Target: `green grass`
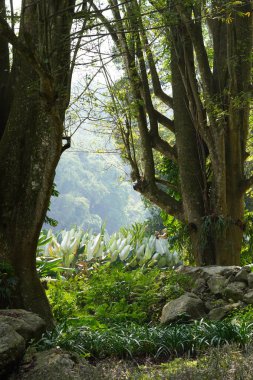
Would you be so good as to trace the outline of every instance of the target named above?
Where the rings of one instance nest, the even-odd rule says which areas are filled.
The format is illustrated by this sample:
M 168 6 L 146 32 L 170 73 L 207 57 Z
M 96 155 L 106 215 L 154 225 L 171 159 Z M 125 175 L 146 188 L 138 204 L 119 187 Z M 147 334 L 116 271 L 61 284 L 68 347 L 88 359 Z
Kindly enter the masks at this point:
M 66 323 L 57 326 L 55 330 L 44 335 L 37 345 L 40 349 L 50 348 L 56 346 L 96 358 L 114 357 L 123 358 L 133 358 L 150 357 L 154 359 L 160 359 L 176 357 L 187 354 L 191 356 L 196 354 L 199 350 L 205 350 L 209 347 L 220 347 L 225 344 L 232 343 L 238 343 L 240 347 L 244 347 L 251 342 L 253 333 L 252 324 L 235 324 L 229 321 L 215 322 L 207 322 L 201 321 L 191 324 L 186 324 L 165 326 L 140 326 L 136 324 L 131 324 L 127 326 L 120 325 L 107 329 L 99 329 L 95 330 L 87 327 L 81 327 L 77 328 Z

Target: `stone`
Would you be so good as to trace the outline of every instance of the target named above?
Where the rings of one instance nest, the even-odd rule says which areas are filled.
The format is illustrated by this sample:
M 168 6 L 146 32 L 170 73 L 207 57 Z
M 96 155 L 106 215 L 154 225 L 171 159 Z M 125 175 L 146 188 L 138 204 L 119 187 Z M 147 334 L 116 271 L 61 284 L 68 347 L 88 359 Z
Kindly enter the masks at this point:
M 31 312 L 26 311 L 21 309 L 13 309 L 7 310 L 3 309 L 5 310 L 0 310 L 0 323 L 4 322 L 8 324 L 13 327 L 13 329 L 23 337 L 27 343 L 32 339 L 40 339 L 41 335 L 45 331 L 46 327 L 44 320 L 37 315 Z
M 187 274 L 188 274 L 195 279 L 202 277 L 206 279 L 208 279 L 212 276 L 217 275 L 225 276 L 227 278 L 231 276 L 232 275 L 236 275 L 238 271 L 242 268 L 238 266 L 225 266 L 227 267 L 222 266 L 218 266 L 212 265 L 214 266 L 196 267 L 184 266 L 180 266 L 176 271 L 180 273 Z
M 229 304 L 212 309 L 207 316 L 208 319 L 218 321 L 223 319 L 228 313 L 237 308 L 242 307 L 242 303 L 240 302 L 236 303 Z
M 12 368 L 13 364 L 14 365 L 21 359 L 25 352 L 26 344 L 24 338 L 20 335 L 9 325 L 3 322 L 0 322 L 0 378 L 2 379 L 7 378 L 3 376 Z
M 248 281 L 248 275 L 251 271 L 250 268 L 246 267 L 242 267 L 239 272 L 235 275 L 234 281 L 238 281 L 240 282 L 242 281 L 247 283 Z
M 196 280 L 194 284 L 194 288 L 193 286 L 192 291 L 194 294 L 199 294 L 204 293 L 207 289 L 207 287 L 205 279 L 201 278 L 200 278 L 196 279 Z
M 206 309 L 210 310 L 209 311 L 215 308 L 222 307 L 226 305 L 227 303 L 222 299 L 212 299 L 205 302 L 205 304 Z
M 250 274 L 249 272 L 247 279 L 249 288 L 253 288 L 253 272 L 251 272 Z
M 19 368 L 17 373 L 13 373 L 9 378 L 9 380 L 80 380 L 102 380 L 102 376 L 96 368 L 90 364 L 84 359 L 75 354 L 69 353 L 57 348 L 52 349 L 40 352 L 28 352 L 24 358 Z
M 224 289 L 227 284 L 227 280 L 226 277 L 225 277 L 218 274 L 211 276 L 207 282 L 209 288 L 211 292 L 212 293 L 216 295 L 222 293 Z
M 237 266 L 232 266 L 228 267 L 224 267 L 223 272 L 222 270 L 222 275 L 226 277 L 227 278 L 234 278 L 239 271 L 240 271 L 241 267 Z
M 252 290 L 248 292 L 244 295 L 243 300 L 245 303 L 249 304 L 253 304 L 253 290 Z
M 245 282 L 235 282 L 228 284 L 224 290 L 223 294 L 227 299 L 231 299 L 235 301 L 238 301 L 243 299 L 246 287 L 247 287 Z
M 167 303 L 163 308 L 161 318 L 160 320 L 162 324 L 174 322 L 183 318 L 189 320 L 202 318 L 206 315 L 204 302 L 193 293 L 186 293 L 178 298 Z

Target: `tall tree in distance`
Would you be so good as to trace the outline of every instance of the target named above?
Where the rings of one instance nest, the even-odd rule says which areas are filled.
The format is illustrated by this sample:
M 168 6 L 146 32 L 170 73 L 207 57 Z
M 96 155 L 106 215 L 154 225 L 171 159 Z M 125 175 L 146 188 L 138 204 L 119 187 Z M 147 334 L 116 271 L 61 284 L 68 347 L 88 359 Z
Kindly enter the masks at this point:
M 69 102 L 72 69 L 71 56 L 71 31 L 75 9 L 75 0 L 61 0 L 57 1 L 45 0 L 22 0 L 19 30 L 17 35 L 6 19 L 6 1 L 0 0 L 0 92 L 1 97 L 0 112 L 0 234 L 0 260 L 11 264 L 18 282 L 15 296 L 11 306 L 23 308 L 37 313 L 46 320 L 48 327 L 52 326 L 53 320 L 47 299 L 36 273 L 36 248 L 39 235 L 46 213 L 51 193 L 56 167 L 63 149 L 62 144 L 65 112 Z
M 105 17 L 104 12 L 95 3 L 91 4 L 96 15 L 107 29 L 122 60 L 127 79 L 127 85 L 130 92 L 126 91 L 124 99 L 111 86 L 111 92 L 115 111 L 120 103 L 122 107 L 118 115 L 118 127 L 124 147 L 124 155 L 132 167 L 132 176 L 135 182 L 134 188 L 169 214 L 186 223 L 188 227 L 196 263 L 200 264 L 239 265 L 244 224 L 244 195 L 253 183 L 253 177 L 247 177 L 245 173 L 245 163 L 248 155 L 247 150 L 250 104 L 252 100 L 252 1 L 247 0 L 239 1 L 221 0 L 203 1 L 199 0 L 151 1 L 151 5 L 145 2 L 140 3 L 135 0 L 120 3 L 116 0 L 109 0 L 112 16 Z M 177 184 L 169 182 L 166 177 L 160 175 L 157 165 L 157 157 L 164 157 L 178 167 L 179 179 Z M 158 58 L 161 50 L 163 59 L 170 63 L 165 70 Z M 128 100 L 131 104 L 131 112 L 121 104 Z M 137 150 L 141 150 L 141 159 L 136 156 Z

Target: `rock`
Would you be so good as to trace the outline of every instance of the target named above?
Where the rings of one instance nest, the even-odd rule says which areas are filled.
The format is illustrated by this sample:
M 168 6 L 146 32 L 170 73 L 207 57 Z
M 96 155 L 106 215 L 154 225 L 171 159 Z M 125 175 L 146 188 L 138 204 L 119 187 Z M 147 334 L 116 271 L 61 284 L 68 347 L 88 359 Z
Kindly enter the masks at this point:
M 236 303 L 234 303 L 225 305 L 220 307 L 215 308 L 210 311 L 207 317 L 208 319 L 213 320 L 217 320 L 215 321 L 221 320 L 230 312 L 235 309 L 239 307 L 242 307 L 243 304 L 240 302 Z
M 46 328 L 46 325 L 43 319 L 42 319 L 37 315 L 31 312 L 26 311 L 21 309 L 12 309 L 8 310 L 0 310 L 0 323 L 4 322 L 8 324 L 18 333 L 24 338 L 27 344 L 31 339 L 39 339 Z
M 253 272 L 252 272 L 248 274 L 248 278 L 247 279 L 249 288 L 253 288 Z
M 197 319 L 206 316 L 205 310 L 205 306 L 202 300 L 192 293 L 186 293 L 178 298 L 167 303 L 162 310 L 161 323 L 167 323 L 174 322 L 183 318 L 190 320 L 193 319 Z
M 194 288 L 193 286 L 192 291 L 194 294 L 199 294 L 204 293 L 207 289 L 206 283 L 205 279 L 201 278 L 200 278 L 196 279 L 196 280 L 194 284 Z
M 227 299 L 231 299 L 230 298 L 235 301 L 242 300 L 244 295 L 246 286 L 245 282 L 235 282 L 228 284 L 224 290 L 223 294 Z
M 213 300 L 209 300 L 205 302 L 205 306 L 209 311 L 215 308 L 222 307 L 226 305 L 227 303 L 222 299 L 211 299 Z
M 28 352 L 24 358 L 19 368 L 18 373 L 12 374 L 8 380 L 82 380 L 102 380 L 102 377 L 96 368 L 88 363 L 86 360 L 74 354 L 65 352 L 60 349 L 55 348 L 46 351 L 38 352 Z
M 252 290 L 248 292 L 244 295 L 243 300 L 245 302 L 248 304 L 253 304 L 253 290 Z
M 232 266 L 228 267 L 224 267 L 223 272 L 222 270 L 222 275 L 226 277 L 227 278 L 234 278 L 238 272 L 239 272 L 241 268 L 238 266 Z
M 227 284 L 227 279 L 223 276 L 217 274 L 215 275 L 210 277 L 208 281 L 207 282 L 209 288 L 211 292 L 212 293 L 216 295 L 222 293 L 224 289 Z
M 205 277 L 213 276 L 218 275 L 227 277 L 231 275 L 231 273 L 237 273 L 240 269 L 240 267 L 234 266 L 226 266 L 228 267 L 220 266 L 208 266 L 202 268 L 202 271 Z
M 234 281 L 238 281 L 240 282 L 242 281 L 247 283 L 248 281 L 248 275 L 251 271 L 250 268 L 246 267 L 242 267 L 240 271 L 235 275 Z
M 26 346 L 24 338 L 20 335 L 9 325 L 3 322 L 0 322 L 0 378 L 3 379 L 6 377 L 3 377 L 6 372 L 21 359 L 25 352 L 25 348 Z
M 191 275 L 194 279 L 196 279 L 200 277 L 207 279 L 212 276 L 217 275 L 225 276 L 227 278 L 231 276 L 232 275 L 236 275 L 238 271 L 242 268 L 238 266 L 225 266 L 227 267 L 222 266 L 218 266 L 212 265 L 214 266 L 199 267 L 181 266 L 175 270 L 180 273 L 187 274 Z

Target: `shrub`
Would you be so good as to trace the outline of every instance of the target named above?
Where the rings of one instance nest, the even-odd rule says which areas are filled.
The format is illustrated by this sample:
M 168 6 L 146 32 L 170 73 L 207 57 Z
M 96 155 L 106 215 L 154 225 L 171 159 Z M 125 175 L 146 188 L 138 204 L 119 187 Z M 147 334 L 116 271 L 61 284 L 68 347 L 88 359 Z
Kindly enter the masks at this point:
M 84 324 L 95 326 L 126 322 L 135 322 L 140 324 L 158 320 L 163 306 L 168 300 L 176 298 L 190 288 L 191 284 L 190 278 L 185 275 L 175 273 L 172 269 L 163 271 L 158 268 L 140 268 L 129 270 L 125 267 L 123 263 L 116 263 L 113 265 L 108 263 L 99 266 L 86 274 L 82 274 L 68 279 L 68 281 L 57 281 L 53 283 L 49 283 L 47 293 L 55 316 L 58 321 L 62 321 L 69 317 L 80 318 L 79 324 Z

